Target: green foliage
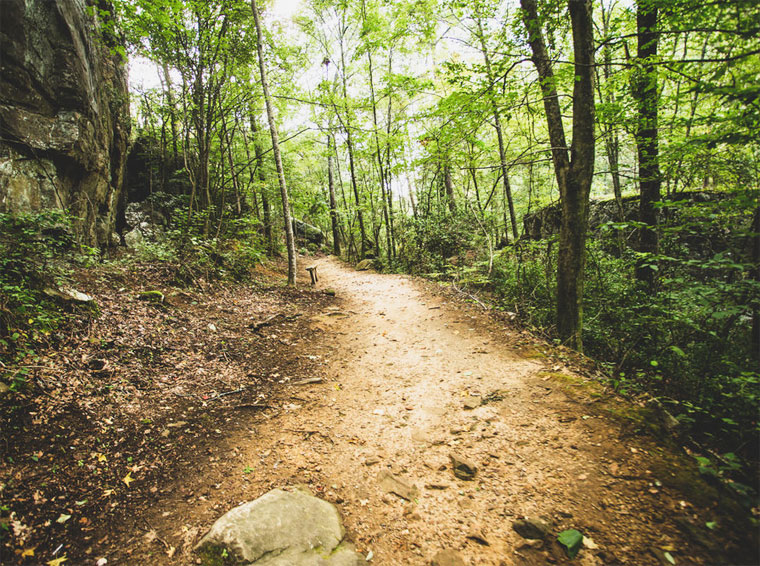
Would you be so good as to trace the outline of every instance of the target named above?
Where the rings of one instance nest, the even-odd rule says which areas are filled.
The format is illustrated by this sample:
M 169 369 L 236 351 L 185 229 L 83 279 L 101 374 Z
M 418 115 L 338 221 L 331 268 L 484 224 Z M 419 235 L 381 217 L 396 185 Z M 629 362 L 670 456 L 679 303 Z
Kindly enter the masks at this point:
M 757 407 L 760 396 L 760 371 L 749 341 L 752 311 L 760 308 L 760 285 L 752 276 L 753 264 L 746 258 L 746 244 L 752 233 L 749 229 L 754 200 L 742 192 L 704 203 L 670 205 L 669 220 L 663 226 L 662 249 L 668 253 L 647 258 L 660 272 L 659 288 L 655 294 L 641 285 L 633 275 L 642 255 L 628 249 L 619 253 L 617 231 L 630 229 L 629 225 L 606 226 L 587 246 L 584 311 L 584 342 L 587 353 L 606 362 L 613 387 L 624 393 L 649 392 L 662 397 L 672 414 L 697 437 L 756 458 Z M 554 278 L 557 246 L 550 241 L 527 242 L 502 250 L 495 258 L 492 276 L 493 288 L 505 309 L 517 312 L 523 323 L 551 331 L 554 319 Z
M 57 329 L 65 314 L 63 307 L 43 291 L 48 288 L 56 289 L 66 284 L 73 265 L 88 265 L 97 254 L 95 250 L 82 246 L 75 245 L 70 219 L 62 210 L 46 210 L 38 213 L 0 213 L 0 360 L 7 364 L 10 369 L 2 376 L 2 380 L 10 382 L 13 388 L 21 388 L 29 372 L 23 367 L 17 367 L 18 362 L 36 357 L 36 344 L 47 341 L 51 334 Z

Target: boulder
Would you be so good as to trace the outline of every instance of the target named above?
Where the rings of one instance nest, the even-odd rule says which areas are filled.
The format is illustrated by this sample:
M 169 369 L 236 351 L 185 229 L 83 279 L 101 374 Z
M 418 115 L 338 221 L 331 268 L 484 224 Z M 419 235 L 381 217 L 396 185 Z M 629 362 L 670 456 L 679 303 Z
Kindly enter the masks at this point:
M 125 234 L 124 237 L 125 245 L 130 249 L 134 249 L 138 246 L 144 241 L 144 237 L 142 232 L 139 227 L 138 227 Z
M 362 271 L 371 269 L 373 267 L 374 263 L 372 259 L 365 259 L 361 261 L 356 265 L 356 270 Z
M 325 240 L 325 236 L 321 229 L 317 227 L 297 219 L 293 219 L 293 225 L 296 238 L 314 245 L 321 246 Z
M 353 546 L 344 541 L 344 531 L 337 509 L 330 503 L 299 491 L 291 492 L 275 489 L 255 500 L 233 509 L 217 520 L 195 548 L 206 564 L 213 564 L 224 554 L 236 564 L 254 564 L 258 566 L 358 566 L 364 562 L 364 558 L 353 550 Z

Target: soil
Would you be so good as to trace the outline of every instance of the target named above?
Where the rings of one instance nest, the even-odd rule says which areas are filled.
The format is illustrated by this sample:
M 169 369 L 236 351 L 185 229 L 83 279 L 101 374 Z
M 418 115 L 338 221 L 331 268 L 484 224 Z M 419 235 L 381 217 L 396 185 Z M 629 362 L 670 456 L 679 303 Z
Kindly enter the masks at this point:
M 0 564 L 37 564 L 66 556 L 68 564 L 184 565 L 197 563 L 191 549 L 213 522 L 227 510 L 277 487 L 301 487 L 338 505 L 348 537 L 372 564 L 426 565 L 440 549 L 456 550 L 470 565 L 571 564 L 555 535 L 575 528 L 587 538 L 573 565 L 675 564 L 756 564 L 758 545 L 740 510 L 718 486 L 707 484 L 696 472 L 694 461 L 663 435 L 657 412 L 615 398 L 598 383 L 584 359 L 548 345 L 444 287 L 405 276 L 358 272 L 331 257 L 317 260 L 319 284 L 291 290 L 261 282 L 257 287 L 209 288 L 203 293 L 172 290 L 159 278 L 139 281 L 145 290 L 161 289 L 166 302 L 140 300 L 126 271 L 101 276 L 100 313 L 56 355 L 40 361 L 39 366 L 65 368 L 60 375 L 38 372 L 45 393 L 20 403 L 31 416 L 24 421 L 6 405 L 0 487 L 10 526 Z M 552 533 L 543 542 L 524 539 L 512 528 L 515 520 L 541 517 Z M 454 474 L 451 455 L 478 468 L 473 480 L 461 479 Z

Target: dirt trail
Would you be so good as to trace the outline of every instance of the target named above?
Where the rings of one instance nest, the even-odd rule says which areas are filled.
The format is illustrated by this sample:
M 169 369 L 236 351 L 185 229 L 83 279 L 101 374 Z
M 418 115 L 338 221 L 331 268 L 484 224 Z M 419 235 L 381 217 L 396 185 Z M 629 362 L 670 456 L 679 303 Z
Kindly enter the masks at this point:
M 339 505 L 350 540 L 377 565 L 424 565 L 441 549 L 455 549 L 472 565 L 496 565 L 565 563 L 564 554 L 554 541 L 542 546 L 530 544 L 512 529 L 512 522 L 524 516 L 542 516 L 552 524 L 552 533 L 575 527 L 591 540 L 573 564 L 667 564 L 662 552 L 669 552 L 679 564 L 720 564 L 715 543 L 694 543 L 705 522 L 716 518 L 670 484 L 676 473 L 667 469 L 654 443 L 600 416 L 595 391 L 561 364 L 508 346 L 516 338 L 481 312 L 428 290 L 428 285 L 404 276 L 357 272 L 334 259 L 318 260 L 320 286 L 337 290 L 337 303 L 312 319 L 324 332 L 323 341 L 304 353 L 325 361 L 323 383 L 287 387 L 276 409 L 234 421 L 239 430 L 188 477 L 188 486 L 162 498 L 146 515 L 145 524 L 153 530 L 147 537 L 135 533 L 123 544 L 131 551 L 115 563 L 185 564 L 195 561 L 188 550 L 211 522 L 229 508 L 278 486 L 306 484 L 314 493 Z M 449 455 L 455 453 L 478 465 L 478 474 L 472 482 L 454 477 Z M 386 490 L 387 473 L 417 489 L 409 502 Z

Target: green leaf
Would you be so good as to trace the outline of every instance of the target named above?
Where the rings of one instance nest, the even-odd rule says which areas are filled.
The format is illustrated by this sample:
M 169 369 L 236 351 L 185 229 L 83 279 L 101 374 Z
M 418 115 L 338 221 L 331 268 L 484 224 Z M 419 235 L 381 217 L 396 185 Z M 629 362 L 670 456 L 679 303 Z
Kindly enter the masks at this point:
M 558 535 L 557 539 L 559 543 L 566 547 L 566 552 L 571 559 L 577 555 L 582 545 L 583 537 L 582 533 L 574 529 L 570 529 L 562 532 Z
M 670 346 L 670 349 L 679 356 L 682 357 L 686 357 L 685 353 L 682 349 L 678 347 L 673 345 L 674 346 Z
M 705 525 L 706 527 L 711 530 L 715 530 L 717 527 L 717 522 L 713 521 L 709 521 L 705 523 Z
M 675 560 L 669 552 L 666 551 L 662 553 L 664 557 L 670 564 L 674 565 L 676 564 Z

